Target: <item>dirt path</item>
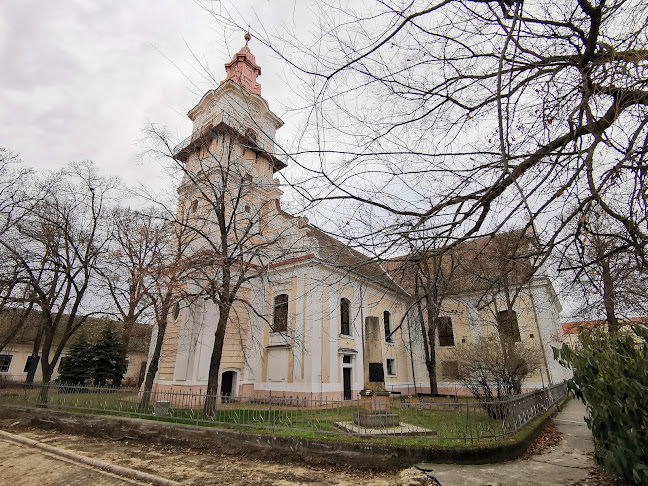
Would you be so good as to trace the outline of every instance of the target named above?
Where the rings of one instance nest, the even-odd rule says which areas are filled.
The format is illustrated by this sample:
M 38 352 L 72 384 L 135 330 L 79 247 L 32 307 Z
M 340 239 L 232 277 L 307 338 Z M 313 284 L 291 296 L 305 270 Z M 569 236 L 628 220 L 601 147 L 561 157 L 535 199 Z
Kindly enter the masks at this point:
M 349 486 L 353 485 L 384 486 L 398 484 L 400 480 L 399 475 L 394 473 L 384 473 L 376 474 L 352 470 L 281 465 L 222 454 L 215 454 L 172 447 L 148 444 L 139 444 L 128 439 L 114 441 L 62 434 L 58 432 L 32 429 L 19 431 L 7 429 L 12 433 L 96 459 L 145 472 L 190 486 L 217 485 L 279 485 L 283 486 L 302 485 L 332 485 Z M 67 464 L 63 461 L 59 464 L 48 464 L 47 474 L 55 474 L 65 470 Z M 45 483 L 40 481 L 13 484 L 68 484 L 66 483 Z M 17 456 L 13 456 L 7 463 L 14 461 Z M 18 469 L 26 465 L 12 465 Z M 95 484 L 89 482 L 77 484 Z
M 0 439 L 0 483 L 4 485 L 21 486 L 39 485 L 44 486 L 85 486 L 91 484 L 95 486 L 134 485 L 143 485 L 143 483 L 126 479 L 63 459 L 31 447 Z

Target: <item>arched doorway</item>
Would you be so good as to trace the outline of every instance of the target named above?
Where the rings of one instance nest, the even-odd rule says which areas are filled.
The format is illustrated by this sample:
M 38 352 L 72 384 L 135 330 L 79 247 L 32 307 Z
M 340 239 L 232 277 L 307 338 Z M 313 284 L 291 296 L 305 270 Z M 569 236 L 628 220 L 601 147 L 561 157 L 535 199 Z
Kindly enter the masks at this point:
M 221 396 L 236 396 L 236 391 L 237 381 L 236 372 L 230 370 L 222 373 L 221 378 Z

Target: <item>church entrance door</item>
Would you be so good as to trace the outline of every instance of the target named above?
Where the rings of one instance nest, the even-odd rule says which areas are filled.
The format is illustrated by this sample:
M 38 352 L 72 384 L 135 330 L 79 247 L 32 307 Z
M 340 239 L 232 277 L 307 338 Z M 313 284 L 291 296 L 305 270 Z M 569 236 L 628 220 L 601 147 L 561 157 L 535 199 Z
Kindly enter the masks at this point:
M 222 374 L 221 389 L 221 396 L 232 396 L 232 390 L 234 378 L 234 371 L 227 371 Z
M 343 370 L 343 378 L 344 400 L 351 400 L 351 376 L 352 368 L 346 366 Z

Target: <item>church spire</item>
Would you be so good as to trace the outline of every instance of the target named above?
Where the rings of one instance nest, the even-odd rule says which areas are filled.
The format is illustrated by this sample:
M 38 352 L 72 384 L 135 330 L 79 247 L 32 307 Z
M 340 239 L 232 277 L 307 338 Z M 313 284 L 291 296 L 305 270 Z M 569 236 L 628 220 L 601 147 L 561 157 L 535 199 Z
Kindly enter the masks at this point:
M 221 83 L 231 80 L 235 82 L 249 93 L 254 94 L 261 95 L 261 85 L 255 80 L 261 73 L 261 68 L 256 64 L 255 59 L 248 46 L 248 43 L 251 37 L 248 31 L 244 37 L 246 42 L 245 46 L 238 52 L 236 53 L 231 61 L 225 65 L 227 76 Z

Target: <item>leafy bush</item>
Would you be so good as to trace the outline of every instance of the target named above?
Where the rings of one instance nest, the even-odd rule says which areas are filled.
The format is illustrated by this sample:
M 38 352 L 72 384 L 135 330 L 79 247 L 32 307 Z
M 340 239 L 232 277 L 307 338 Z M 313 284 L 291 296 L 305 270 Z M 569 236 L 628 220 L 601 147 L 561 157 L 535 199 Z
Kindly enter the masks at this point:
M 587 331 L 579 334 L 580 345 L 574 350 L 566 345 L 553 351 L 561 364 L 575 373 L 568 386 L 586 403 L 590 415 L 585 420 L 592 431 L 595 442 L 595 459 L 604 470 L 634 484 L 648 484 L 648 330 L 638 327 L 625 334 L 608 334 L 601 330 Z

